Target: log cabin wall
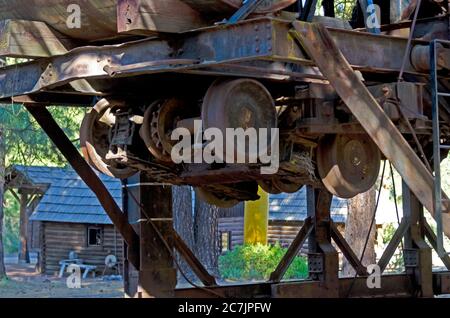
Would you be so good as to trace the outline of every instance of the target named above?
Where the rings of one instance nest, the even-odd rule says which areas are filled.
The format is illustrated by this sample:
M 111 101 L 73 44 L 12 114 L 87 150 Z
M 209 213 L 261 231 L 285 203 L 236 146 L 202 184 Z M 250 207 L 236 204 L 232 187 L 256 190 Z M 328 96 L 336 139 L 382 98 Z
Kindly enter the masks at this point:
M 97 266 L 96 272 L 101 274 L 104 269 L 106 256 L 112 254 L 117 256 L 120 264 L 123 262 L 123 241 L 120 235 L 112 225 L 98 225 L 69 223 L 47 222 L 42 222 L 42 243 L 41 250 L 42 272 L 48 275 L 53 275 L 58 274 L 60 267 L 59 262 L 64 259 L 68 259 L 70 251 L 75 251 L 79 259 L 83 259 L 83 264 L 93 265 Z M 88 228 L 98 228 L 102 230 L 102 244 L 98 246 L 90 246 L 88 243 Z

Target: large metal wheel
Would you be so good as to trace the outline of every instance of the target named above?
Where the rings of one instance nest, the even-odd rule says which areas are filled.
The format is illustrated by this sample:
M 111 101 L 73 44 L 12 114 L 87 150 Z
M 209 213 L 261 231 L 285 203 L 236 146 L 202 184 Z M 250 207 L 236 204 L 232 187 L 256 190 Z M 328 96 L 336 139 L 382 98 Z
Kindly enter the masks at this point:
M 194 112 L 193 107 L 189 107 L 188 103 L 183 100 L 176 98 L 156 100 L 146 111 L 144 115 L 143 125 L 140 130 L 140 135 L 151 154 L 158 160 L 165 162 L 172 162 L 171 157 L 172 146 L 177 142 L 170 139 L 173 131 L 177 126 L 177 122 L 183 119 L 194 117 Z
M 203 102 L 202 109 L 202 117 L 204 128 L 218 128 L 226 137 L 226 128 L 242 128 L 245 130 L 248 128 L 255 128 L 258 133 L 260 128 L 264 128 L 268 129 L 268 134 L 267 147 L 270 147 L 271 141 L 271 129 L 277 127 L 277 117 L 273 99 L 270 93 L 260 82 L 250 79 L 239 79 L 235 80 L 218 80 L 212 84 L 208 90 Z M 248 144 L 245 147 L 239 148 L 236 142 L 224 139 L 224 153 L 215 154 L 225 162 L 230 163 L 235 163 L 239 155 L 248 162 L 250 151 Z M 234 154 L 224 154 L 227 148 L 227 142 L 231 149 L 235 149 Z
M 90 165 L 102 173 L 112 177 L 124 179 L 134 175 L 137 171 L 120 163 L 115 160 L 107 159 L 107 155 L 112 151 L 116 151 L 118 149 L 111 149 L 111 131 L 115 124 L 116 118 L 113 112 L 116 109 L 120 109 L 126 107 L 122 102 L 110 101 L 106 99 L 102 99 L 87 113 L 82 122 L 80 130 L 80 142 L 83 155 Z
M 381 157 L 381 154 L 378 148 L 368 135 L 330 135 L 323 138 L 320 142 L 317 151 L 317 162 L 319 174 L 325 187 L 333 194 L 342 198 L 351 198 L 361 193 L 368 191 L 375 183 L 379 174 Z

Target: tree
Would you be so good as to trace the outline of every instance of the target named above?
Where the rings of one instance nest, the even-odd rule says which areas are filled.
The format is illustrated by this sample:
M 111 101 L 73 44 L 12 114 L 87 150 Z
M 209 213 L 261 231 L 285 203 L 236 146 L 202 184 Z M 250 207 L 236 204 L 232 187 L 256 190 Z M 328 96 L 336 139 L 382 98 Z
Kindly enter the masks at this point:
M 174 228 L 191 250 L 194 250 L 195 245 L 193 229 L 193 221 L 192 198 L 192 191 L 190 186 L 173 186 L 173 206 Z M 192 271 L 189 266 L 180 255 L 177 254 L 176 259 L 181 268 L 180 269 L 189 280 L 195 280 L 195 275 Z M 180 282 L 185 282 L 183 276 L 179 271 L 178 280 Z
M 5 104 L 0 107 L 0 121 L 2 124 L 4 145 L 2 155 L 4 156 L 3 167 L 6 167 L 12 164 L 56 166 L 66 166 L 66 161 L 42 130 L 22 105 L 14 104 Z M 53 107 L 49 107 L 49 110 L 66 133 L 75 143 L 78 143 L 79 137 L 79 125 L 86 110 L 79 108 Z M 22 260 L 27 260 L 27 243 L 26 221 L 28 216 L 22 213 L 20 222 L 16 222 L 22 225 L 20 241 L 22 246 L 20 256 Z M 4 172 L 0 177 L 0 181 L 3 185 L 5 181 Z M 0 227 L 0 237 L 5 237 L 4 229 Z M 0 194 L 2 200 L 4 200 L 4 190 Z M 6 224 L 11 224 L 15 223 L 7 220 Z M 3 224 L 4 216 L 2 213 L 1 218 Z M 14 227 L 13 231 L 20 231 Z
M 374 186 L 372 189 L 349 200 L 347 218 L 345 230 L 345 239 L 359 258 L 362 254 L 364 249 L 368 233 L 370 228 L 370 233 L 369 238 L 362 262 L 365 266 L 376 263 L 375 247 L 376 229 L 376 222 L 373 222 L 371 229 L 370 227 L 375 209 L 376 199 L 376 191 Z M 344 260 L 343 267 L 343 274 L 346 276 L 352 276 L 356 273 L 347 260 Z
M 205 267 L 212 275 L 219 276 L 218 261 L 219 254 L 220 254 L 218 238 L 218 230 L 219 208 L 215 206 L 206 203 L 197 197 L 195 204 L 194 229 L 195 253 Z
M 192 191 L 191 187 L 186 186 L 182 187 L 173 187 L 174 227 L 180 236 L 191 249 L 203 265 L 212 275 L 219 276 L 218 263 L 218 259 L 220 253 L 218 235 L 218 221 L 220 209 L 215 206 L 206 203 L 195 196 L 194 206 L 192 206 Z M 187 264 L 177 255 L 178 264 L 179 262 L 181 269 L 190 281 L 198 282 L 195 275 Z M 180 276 L 178 281 L 184 281 Z
M 3 224 L 4 204 L 3 204 L 5 177 L 5 159 L 6 155 L 4 137 L 4 132 L 2 127 L 0 125 L 0 280 L 6 277 L 6 271 L 4 263 L 4 258 L 3 235 L 2 237 L 3 229 Z

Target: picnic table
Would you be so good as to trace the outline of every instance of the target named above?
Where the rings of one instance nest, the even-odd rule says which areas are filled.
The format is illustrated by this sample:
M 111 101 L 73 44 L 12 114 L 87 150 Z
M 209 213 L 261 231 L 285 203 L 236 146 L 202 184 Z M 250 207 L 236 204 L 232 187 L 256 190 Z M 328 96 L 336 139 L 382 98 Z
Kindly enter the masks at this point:
M 71 265 L 76 265 L 81 269 L 79 270 L 84 270 L 84 272 L 82 276 L 83 279 L 86 279 L 89 273 L 92 272 L 93 277 L 95 277 L 95 269 L 98 267 L 94 265 L 83 264 L 83 261 L 80 259 L 65 259 L 67 260 L 62 260 L 59 262 L 60 268 L 59 274 L 59 278 L 62 278 L 67 267 Z

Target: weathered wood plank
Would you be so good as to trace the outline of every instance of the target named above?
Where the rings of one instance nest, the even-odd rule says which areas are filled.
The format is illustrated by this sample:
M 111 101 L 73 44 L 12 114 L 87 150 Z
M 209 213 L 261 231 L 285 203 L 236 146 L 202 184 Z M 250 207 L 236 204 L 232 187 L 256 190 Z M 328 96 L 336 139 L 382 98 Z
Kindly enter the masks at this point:
M 206 26 L 207 24 L 199 13 L 186 4 L 179 0 L 119 0 L 117 14 L 118 14 L 117 21 L 118 32 L 121 34 L 146 35 L 154 35 L 159 32 L 166 33 L 177 33 Z
M 64 54 L 76 45 L 68 38 L 51 29 L 43 22 L 19 20 L 2 20 L 0 23 L 0 56 L 26 58 L 33 58 L 46 57 Z

